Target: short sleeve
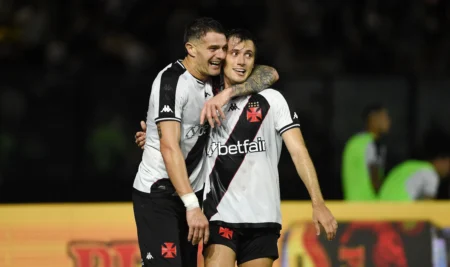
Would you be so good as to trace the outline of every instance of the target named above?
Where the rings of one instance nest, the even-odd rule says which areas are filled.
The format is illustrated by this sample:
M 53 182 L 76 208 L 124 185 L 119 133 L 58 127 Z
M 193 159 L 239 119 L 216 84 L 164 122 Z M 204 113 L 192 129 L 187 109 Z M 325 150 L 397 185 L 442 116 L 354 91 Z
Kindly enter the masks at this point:
M 184 82 L 180 76 L 182 72 L 176 68 L 172 67 L 162 73 L 159 83 L 156 80 L 151 91 L 156 90 L 157 94 L 155 94 L 154 101 L 155 101 L 154 105 L 155 122 L 157 123 L 163 121 L 176 121 L 181 122 L 182 112 L 186 99 L 185 94 L 186 90 L 183 90 L 183 86 Z
M 296 128 L 300 128 L 300 125 L 298 115 L 293 105 L 288 104 L 285 97 L 279 92 L 272 89 L 268 89 L 264 91 L 270 90 L 272 95 L 270 99 L 271 104 L 271 108 L 273 108 L 275 117 L 274 119 L 275 123 L 275 127 L 279 134 L 281 135 L 285 132 L 291 129 Z
M 422 182 L 423 186 L 424 186 L 423 191 L 424 196 L 431 197 L 436 197 L 438 191 L 439 183 L 439 177 L 434 171 L 428 170 L 427 171 L 422 173 L 421 175 L 423 180 Z

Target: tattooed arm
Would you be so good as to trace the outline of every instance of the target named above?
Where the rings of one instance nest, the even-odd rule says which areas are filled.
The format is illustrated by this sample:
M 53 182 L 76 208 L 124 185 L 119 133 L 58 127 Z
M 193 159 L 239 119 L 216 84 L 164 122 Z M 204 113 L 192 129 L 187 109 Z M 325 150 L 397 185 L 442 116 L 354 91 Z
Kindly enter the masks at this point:
M 261 91 L 268 88 L 279 79 L 278 72 L 272 67 L 261 65 L 256 65 L 252 73 L 244 83 L 234 85 L 231 87 L 224 90 L 213 98 L 206 102 L 200 116 L 200 123 L 203 124 L 207 120 L 211 127 L 214 128 L 215 124 L 221 126 L 220 118 L 224 118 L 224 114 L 221 108 L 233 97 L 242 96 L 260 92 Z
M 242 96 L 260 92 L 261 91 L 268 88 L 278 80 L 279 78 L 278 72 L 273 68 L 269 66 L 261 65 L 256 65 L 252 73 L 249 77 L 245 83 L 233 85 L 231 88 L 232 90 L 231 97 Z

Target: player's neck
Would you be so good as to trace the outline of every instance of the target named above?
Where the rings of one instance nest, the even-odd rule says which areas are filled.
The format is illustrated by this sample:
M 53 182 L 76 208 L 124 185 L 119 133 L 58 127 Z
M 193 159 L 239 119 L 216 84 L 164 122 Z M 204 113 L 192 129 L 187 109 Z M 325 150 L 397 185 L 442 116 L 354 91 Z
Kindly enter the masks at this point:
M 379 139 L 380 135 L 380 133 L 372 127 L 368 126 L 366 130 L 367 130 L 368 133 L 372 134 L 372 136 L 373 136 L 375 140 Z
M 228 76 L 224 76 L 224 83 L 225 87 L 223 88 L 229 88 L 233 86 L 235 84 L 231 82 L 227 77 Z
M 186 56 L 182 62 L 182 63 L 185 67 L 189 73 L 197 79 L 202 81 L 206 81 L 208 77 L 208 76 L 203 75 L 195 66 L 196 65 L 191 58 L 187 56 L 187 58 Z
M 436 160 L 432 160 L 428 162 L 433 166 L 433 168 L 434 172 L 440 177 L 438 178 L 442 178 L 440 171 L 439 173 L 439 168 L 438 164 L 439 165 L 437 161 Z

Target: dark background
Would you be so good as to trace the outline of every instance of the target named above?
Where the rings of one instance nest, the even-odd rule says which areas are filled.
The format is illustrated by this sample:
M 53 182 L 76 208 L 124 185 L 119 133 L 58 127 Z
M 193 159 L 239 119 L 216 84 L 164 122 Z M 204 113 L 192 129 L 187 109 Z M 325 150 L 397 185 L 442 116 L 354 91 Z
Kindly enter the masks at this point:
M 134 142 L 134 134 L 139 128 L 139 120 L 145 120 L 151 84 L 159 71 L 174 60 L 185 57 L 182 39 L 185 24 L 199 16 L 209 16 L 219 20 L 229 29 L 237 27 L 250 29 L 260 40 L 258 63 L 274 66 L 280 74 L 280 80 L 274 87 L 288 95 L 297 105 L 304 135 L 317 170 L 324 195 L 327 199 L 341 199 L 340 162 L 344 142 L 353 134 L 364 129 L 360 114 L 366 105 L 376 102 L 384 103 L 389 109 L 393 122 L 390 134 L 382 141 L 388 145 L 388 168 L 421 152 L 424 148 L 422 137 L 428 129 L 450 131 L 450 1 L 438 0 L 250 0 L 151 1 L 147 0 L 42 0 L 26 1 L 0 0 L 0 202 L 129 201 L 133 180 L 142 154 Z M 282 199 L 308 199 L 308 195 L 296 173 L 288 154 L 284 152 L 279 165 Z M 440 198 L 448 198 L 449 187 L 447 181 L 441 185 Z

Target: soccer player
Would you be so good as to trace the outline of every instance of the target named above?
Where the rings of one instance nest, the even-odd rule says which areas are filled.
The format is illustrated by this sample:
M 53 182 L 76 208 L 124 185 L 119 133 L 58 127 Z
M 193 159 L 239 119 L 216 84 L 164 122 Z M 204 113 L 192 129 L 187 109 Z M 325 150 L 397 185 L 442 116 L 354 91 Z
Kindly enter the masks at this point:
M 319 222 L 324 226 L 329 240 L 334 237 L 338 224 L 324 204 L 313 165 L 310 159 L 301 134 L 297 114 L 291 112 L 283 96 L 272 88 L 255 95 L 235 98 L 224 107 L 225 115 L 221 126 L 213 128 L 201 172 L 206 176 L 204 210 L 210 221 L 211 238 L 204 248 L 205 266 L 235 266 L 236 260 L 239 266 L 249 267 L 272 266 L 273 261 L 278 257 L 277 241 L 281 227 L 280 201 L 278 175 L 277 167 L 283 139 L 288 147 L 295 165 L 307 188 L 313 201 L 313 217 L 318 233 L 320 232 Z M 246 81 L 253 69 L 256 52 L 254 39 L 248 31 L 238 30 L 230 34 L 228 44 L 228 53 L 224 69 L 226 88 Z
M 350 201 L 373 201 L 377 199 L 377 194 L 383 180 L 384 168 L 386 157 L 386 148 L 379 143 L 380 138 L 388 132 L 390 128 L 390 118 L 387 109 L 381 105 L 377 104 L 366 108 L 363 115 L 366 125 L 366 131 L 357 134 L 351 137 L 346 143 L 343 154 L 342 171 L 342 178 L 344 199 Z
M 318 232 L 320 231 L 319 222 L 324 226 L 329 239 L 333 239 L 337 228 L 337 223 L 331 213 L 324 204 L 314 167 L 303 140 L 297 114 L 288 105 L 285 99 L 279 92 L 272 89 L 267 89 L 259 93 L 232 99 L 224 108 L 225 116 L 222 127 L 212 128 L 202 171 L 206 178 L 204 197 L 204 211 L 210 222 L 210 239 L 204 248 L 205 266 L 234 267 L 236 262 L 241 267 L 269 267 L 278 256 L 277 242 L 281 225 L 280 199 L 278 169 L 277 167 L 281 151 L 283 139 L 288 149 L 298 173 L 306 186 L 312 199 L 313 207 L 313 218 Z M 252 71 L 257 51 L 255 45 L 255 40 L 249 32 L 244 30 L 238 30 L 230 33 L 228 40 L 228 52 L 224 68 L 225 87 L 244 82 Z
M 222 62 L 226 55 L 227 41 L 222 27 L 219 22 L 208 18 L 203 18 L 195 21 L 186 28 L 185 39 L 186 57 L 169 65 L 159 73 L 153 83 L 148 109 L 146 126 L 148 130 L 142 160 L 135 178 L 132 198 L 139 243 L 143 266 L 197 266 L 197 244 L 202 239 L 207 242 L 209 235 L 208 221 L 201 210 L 198 198 L 202 199 L 202 191 L 204 184 L 204 178 L 199 176 L 202 154 L 206 140 L 208 128 L 199 124 L 201 111 L 206 100 L 213 96 L 213 82 L 210 76 L 219 76 L 222 66 Z M 261 81 L 255 91 L 261 90 L 271 85 Z M 231 95 L 242 93 L 242 89 L 234 88 Z M 277 79 L 277 75 L 273 75 L 272 83 Z M 271 71 L 263 68 L 266 74 Z

